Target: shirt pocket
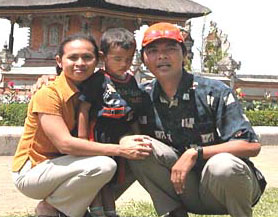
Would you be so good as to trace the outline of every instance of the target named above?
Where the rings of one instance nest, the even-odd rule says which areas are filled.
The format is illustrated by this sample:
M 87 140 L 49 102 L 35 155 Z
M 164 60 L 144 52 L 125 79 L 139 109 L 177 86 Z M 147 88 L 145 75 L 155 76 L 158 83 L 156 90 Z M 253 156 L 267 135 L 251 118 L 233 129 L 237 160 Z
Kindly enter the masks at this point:
M 214 122 L 208 121 L 210 122 L 206 122 L 196 123 L 194 126 L 194 130 L 196 135 L 199 135 L 196 137 L 199 137 L 199 142 L 198 140 L 197 144 L 208 145 L 215 144 L 216 137 L 216 133 L 215 126 L 213 123 Z

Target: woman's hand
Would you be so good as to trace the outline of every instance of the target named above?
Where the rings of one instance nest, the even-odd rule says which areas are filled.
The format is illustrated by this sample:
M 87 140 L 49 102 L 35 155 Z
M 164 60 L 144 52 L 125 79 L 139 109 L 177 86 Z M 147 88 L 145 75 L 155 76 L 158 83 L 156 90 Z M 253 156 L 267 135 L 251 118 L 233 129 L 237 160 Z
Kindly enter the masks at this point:
M 144 159 L 149 156 L 152 152 L 152 146 L 150 137 L 143 135 L 135 135 L 131 136 L 127 136 L 123 137 L 120 141 L 120 156 L 121 156 L 128 159 L 137 160 Z
M 175 190 L 177 194 L 181 194 L 184 193 L 185 184 L 187 175 L 194 166 L 196 162 L 197 158 L 197 152 L 195 149 L 191 148 L 192 149 L 189 149 L 185 152 L 183 154 L 176 162 L 172 168 L 171 171 L 171 180 L 174 186 Z

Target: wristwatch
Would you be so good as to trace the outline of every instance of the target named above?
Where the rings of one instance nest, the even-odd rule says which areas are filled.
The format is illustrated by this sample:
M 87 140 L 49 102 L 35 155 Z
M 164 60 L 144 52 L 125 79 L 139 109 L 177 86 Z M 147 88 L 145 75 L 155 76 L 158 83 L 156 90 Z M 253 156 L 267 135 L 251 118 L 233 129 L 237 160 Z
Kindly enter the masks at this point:
M 203 147 L 199 146 L 197 146 L 198 147 L 195 147 L 196 152 L 197 150 L 197 162 L 199 162 L 203 160 Z

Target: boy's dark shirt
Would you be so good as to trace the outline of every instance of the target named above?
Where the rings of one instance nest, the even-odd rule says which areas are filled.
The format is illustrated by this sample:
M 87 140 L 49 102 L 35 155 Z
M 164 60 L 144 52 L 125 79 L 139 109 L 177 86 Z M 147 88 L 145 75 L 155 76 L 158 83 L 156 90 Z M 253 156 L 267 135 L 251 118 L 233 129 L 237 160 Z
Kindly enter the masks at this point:
M 108 143 L 118 143 L 120 138 L 124 135 L 130 132 L 130 124 L 137 119 L 138 114 L 142 113 L 144 108 L 143 103 L 143 97 L 142 92 L 139 88 L 135 79 L 134 76 L 128 73 L 125 80 L 119 80 L 113 77 L 103 70 L 100 70 L 95 73 L 80 86 L 81 94 L 79 98 L 83 101 L 89 102 L 91 105 L 90 118 L 96 120 L 94 131 L 94 140 L 99 142 Z

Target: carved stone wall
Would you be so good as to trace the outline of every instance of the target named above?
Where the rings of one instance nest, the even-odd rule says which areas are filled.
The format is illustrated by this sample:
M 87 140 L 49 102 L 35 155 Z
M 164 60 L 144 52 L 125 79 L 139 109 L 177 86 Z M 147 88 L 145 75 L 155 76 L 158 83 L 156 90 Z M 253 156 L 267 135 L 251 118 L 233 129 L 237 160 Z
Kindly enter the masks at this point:
M 18 58 L 25 58 L 25 62 L 24 66 L 55 66 L 55 57 L 58 46 L 63 39 L 69 35 L 78 33 L 93 34 L 98 44 L 100 40 L 101 35 L 106 29 L 114 27 L 124 27 L 130 30 L 130 31 L 134 31 L 137 27 L 133 20 L 125 20 L 118 18 L 116 18 L 90 15 L 86 14 L 74 15 L 67 15 L 45 16 L 36 17 L 28 16 L 20 18 L 20 26 L 25 27 L 29 25 L 30 29 L 29 46 L 20 50 L 18 53 Z

